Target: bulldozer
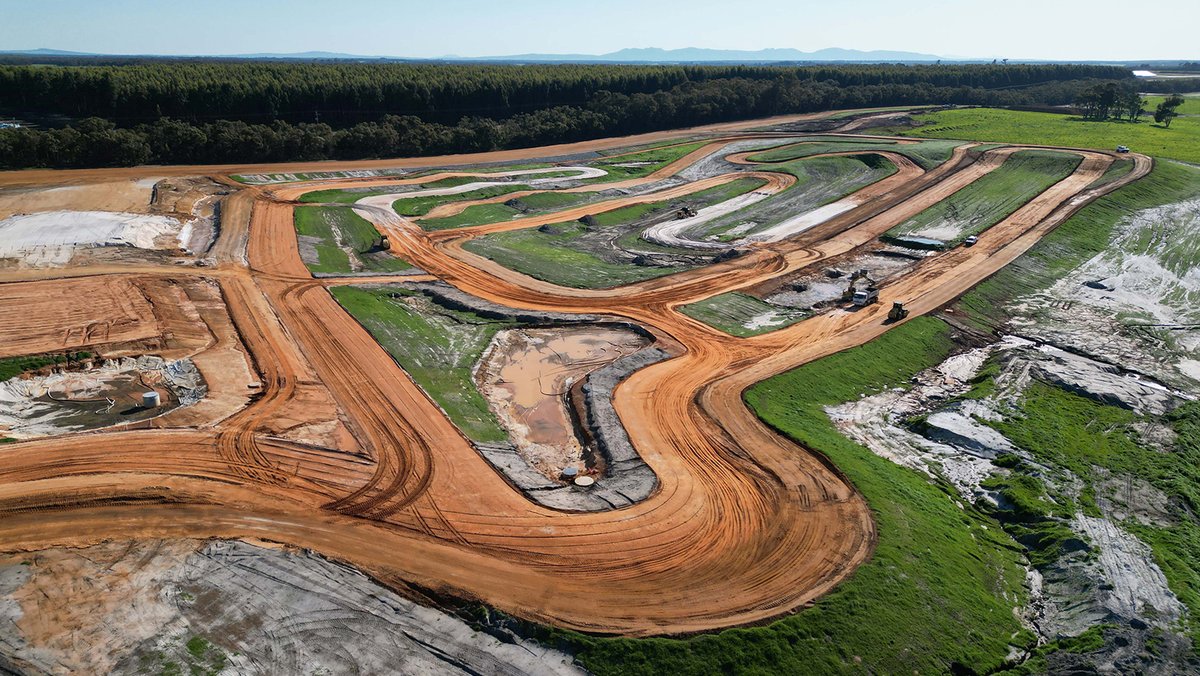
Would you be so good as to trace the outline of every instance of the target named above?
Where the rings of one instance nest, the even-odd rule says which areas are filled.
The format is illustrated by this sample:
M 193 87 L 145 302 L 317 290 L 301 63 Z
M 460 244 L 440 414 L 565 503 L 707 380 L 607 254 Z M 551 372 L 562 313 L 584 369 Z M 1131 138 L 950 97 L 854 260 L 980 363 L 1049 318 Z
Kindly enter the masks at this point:
M 698 214 L 690 206 L 683 206 L 676 211 L 675 216 L 676 221 L 694 217 Z
M 390 243 L 389 239 L 387 235 L 381 235 L 374 249 L 381 251 L 385 251 L 390 249 Z
M 894 301 L 892 307 L 888 314 L 888 322 L 895 322 L 900 321 L 908 317 L 909 311 L 902 302 Z

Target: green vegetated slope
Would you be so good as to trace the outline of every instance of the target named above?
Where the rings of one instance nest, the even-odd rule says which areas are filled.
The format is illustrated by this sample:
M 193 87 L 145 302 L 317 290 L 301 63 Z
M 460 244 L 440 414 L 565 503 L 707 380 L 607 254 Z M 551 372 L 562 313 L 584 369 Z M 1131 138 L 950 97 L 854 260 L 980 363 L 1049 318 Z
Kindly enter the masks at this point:
M 841 435 L 822 408 L 888 388 L 905 386 L 912 374 L 942 361 L 954 348 L 948 327 L 937 319 L 918 318 L 863 346 L 827 357 L 756 385 L 746 392 L 746 400 L 760 417 L 791 438 L 828 456 L 865 496 L 874 513 L 880 539 L 873 557 L 835 590 L 809 607 L 773 623 L 684 639 L 605 639 L 570 635 L 580 661 L 596 674 L 711 674 L 944 673 L 961 666 L 983 674 L 1002 665 L 1011 644 L 1028 645 L 1033 639 L 1014 618 L 1013 608 L 1024 601 L 1023 572 L 1019 553 L 993 520 L 968 507 L 960 507 L 949 487 L 877 456 Z
M 759 163 L 780 163 L 826 153 L 833 153 L 863 151 L 885 151 L 894 152 L 908 156 L 923 167 L 929 169 L 949 159 L 955 147 L 963 144 L 958 141 L 927 141 L 916 143 L 898 143 L 894 141 L 879 139 L 824 137 L 813 137 L 812 141 L 799 144 L 790 144 L 767 150 L 748 157 L 749 161 Z
M 754 296 L 742 293 L 733 292 L 718 295 L 678 308 L 681 312 L 729 334 L 734 336 L 745 337 L 767 333 L 793 324 L 804 318 L 808 313 L 798 310 L 776 307 Z
M 1014 153 L 998 168 L 950 196 L 888 231 L 884 239 L 908 235 L 920 235 L 944 241 L 949 245 L 957 244 L 969 235 L 977 235 L 1011 214 L 1030 200 L 1074 171 L 1081 161 L 1080 155 L 1060 152 L 1032 150 Z
M 331 288 L 333 296 L 375 339 L 446 413 L 455 424 L 471 439 L 483 442 L 507 440 L 507 436 L 494 417 L 472 379 L 472 368 L 496 332 L 513 325 L 509 322 L 484 318 L 473 313 L 448 310 L 433 303 L 424 295 L 396 286 L 370 288 L 347 286 Z
M 469 207 L 457 215 L 432 219 L 424 219 L 419 223 L 425 230 L 438 230 L 474 226 L 511 220 L 516 217 L 532 215 L 549 211 L 563 209 L 600 198 L 594 193 L 571 193 L 548 191 L 535 193 L 500 203 L 484 204 Z
M 447 195 L 420 196 L 396 199 L 391 206 L 399 215 L 411 217 L 423 216 L 434 208 L 443 204 L 491 198 L 511 193 L 530 189 L 529 185 L 519 184 L 508 184 L 497 186 L 491 186 L 456 194 Z M 422 227 L 426 229 L 433 229 L 428 222 L 421 222 Z
M 411 268 L 409 264 L 386 251 L 376 249 L 380 236 L 373 225 L 347 207 L 326 207 L 311 206 L 294 208 L 294 225 L 299 236 L 317 238 L 315 245 L 318 259 L 315 263 L 305 262 L 312 273 L 342 274 L 360 271 L 386 273 L 399 271 Z
M 965 295 L 957 305 L 966 312 L 968 320 L 988 331 L 1005 320 L 1003 308 L 1016 297 L 1044 289 L 1057 279 L 1106 248 L 1118 223 L 1137 211 L 1196 197 L 1200 192 L 1200 168 L 1167 161 L 1158 161 L 1149 175 L 1089 204 L 1046 236 L 1028 252 Z
M 1119 524 L 1151 547 L 1157 562 L 1166 574 L 1169 586 L 1190 610 L 1185 629 L 1200 646 L 1200 526 L 1192 516 L 1200 507 L 1200 403 L 1190 402 L 1162 417 L 1143 416 L 1123 408 L 1104 404 L 1047 384 L 1033 382 L 1005 419 L 991 424 L 1021 448 L 1033 454 L 1039 466 L 1012 460 L 1011 476 L 990 481 L 987 486 L 1000 491 L 1011 505 L 1009 518 L 1017 522 L 1015 534 L 1030 533 L 1036 537 L 1022 539 L 1030 548 L 1030 559 L 1036 563 L 1051 563 L 1063 553 L 1062 544 L 1074 535 L 1060 521 L 1080 512 L 1098 517 L 1097 494 L 1117 490 L 1107 499 L 1123 501 L 1128 477 L 1144 481 L 1167 496 L 1166 509 L 1176 513 L 1169 525 L 1133 518 Z M 1076 498 L 1053 492 L 1043 481 L 1047 467 L 1070 470 L 1083 485 Z M 1142 432 L 1147 424 L 1161 425 L 1174 433 L 1174 440 L 1167 452 L 1146 442 Z M 1134 502 L 1132 508 L 1147 508 Z
M 48 366 L 67 366 L 90 358 L 94 355 L 88 351 L 71 353 L 47 354 L 13 357 L 4 358 L 0 359 L 0 382 L 19 376 L 29 371 L 33 371 Z
M 738 179 L 679 199 L 633 205 L 610 211 L 598 213 L 588 218 L 589 222 L 574 221 L 487 235 L 467 242 L 464 248 L 514 270 L 551 283 L 578 288 L 606 288 L 648 279 L 683 270 L 688 266 L 642 266 L 620 259 L 618 263 L 604 256 L 613 245 L 597 235 L 612 230 L 613 239 L 623 236 L 617 226 L 630 224 L 654 214 L 668 211 L 676 204 L 686 202 L 696 208 L 721 202 L 759 187 L 763 183 L 756 179 Z M 635 231 L 623 234 L 624 244 L 646 251 L 671 251 L 637 239 Z
M 1089 189 L 1100 187 L 1108 184 L 1120 179 L 1129 173 L 1134 169 L 1136 163 L 1131 159 L 1120 159 L 1113 162 L 1101 177 L 1088 186 Z
M 1127 145 L 1135 152 L 1196 163 L 1200 161 L 1200 117 L 1183 116 L 1174 120 L 1168 129 L 1145 120 L 1135 123 L 1116 121 L 1086 121 L 1074 116 L 1059 114 L 981 108 L 939 111 L 918 117 L 925 125 L 914 129 L 896 129 L 878 132 L 929 138 L 946 138 L 1089 148 L 1110 150 L 1119 145 Z
M 644 177 L 700 148 L 704 147 L 708 142 L 701 141 L 689 143 L 656 147 L 633 153 L 627 153 L 587 162 L 587 165 L 603 169 L 608 172 L 606 176 L 585 181 L 589 183 L 600 183 Z M 638 165 L 636 166 L 620 166 L 622 165 Z
M 362 189 L 335 189 L 319 190 L 306 193 L 299 197 L 298 201 L 304 203 L 343 204 L 351 204 L 367 197 L 392 193 L 406 188 L 392 188 Z
M 770 171 L 791 174 L 797 178 L 797 182 L 783 192 L 755 205 L 717 218 L 706 224 L 704 232 L 693 232 L 692 237 L 696 239 L 715 237 L 721 241 L 734 241 L 747 235 L 759 232 L 789 218 L 838 200 L 896 173 L 897 167 L 885 158 L 871 154 L 848 156 L 808 158 L 769 166 Z M 747 230 L 738 227 L 749 222 L 754 226 Z

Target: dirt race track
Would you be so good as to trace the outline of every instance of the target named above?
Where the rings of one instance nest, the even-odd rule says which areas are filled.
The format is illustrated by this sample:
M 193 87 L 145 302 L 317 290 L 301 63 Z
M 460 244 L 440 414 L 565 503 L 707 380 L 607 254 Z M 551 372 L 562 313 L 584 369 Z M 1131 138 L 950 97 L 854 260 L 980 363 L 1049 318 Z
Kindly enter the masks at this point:
M 534 226 L 664 197 L 663 192 L 619 197 L 576 210 L 430 234 L 387 209 L 359 210 L 388 235 L 393 253 L 467 293 L 514 308 L 621 316 L 646 327 L 674 357 L 638 371 L 616 389 L 615 404 L 633 445 L 660 480 L 655 494 L 630 508 L 574 514 L 538 506 L 504 480 L 372 337 L 336 303 L 325 287 L 370 279 L 312 278 L 300 258 L 293 222 L 293 201 L 305 192 L 342 186 L 398 186 L 431 180 L 387 177 L 244 188 L 224 198 L 215 267 L 112 263 L 99 267 L 0 271 L 0 345 L 8 355 L 65 348 L 58 338 L 83 326 L 80 345 L 147 338 L 155 330 L 129 280 L 214 279 L 263 387 L 246 406 L 218 420 L 162 429 L 108 429 L 5 445 L 0 471 L 0 550 L 27 550 L 137 537 L 254 538 L 305 547 L 351 564 L 401 591 L 479 600 L 518 616 L 587 631 L 633 635 L 679 634 L 763 621 L 807 604 L 839 584 L 870 556 L 876 535 L 869 507 L 835 467 L 769 429 L 746 408 L 740 394 L 755 382 L 879 336 L 892 300 L 903 300 L 915 316 L 936 310 L 1009 263 L 1084 204 L 1148 173 L 1151 160 L 1136 154 L 1134 171 L 1100 188 L 1088 189 L 1114 160 L 1106 153 L 1074 150 L 1084 159 L 1073 173 L 981 235 L 977 245 L 932 256 L 882 291 L 880 303 L 855 312 L 835 310 L 755 338 L 734 338 L 675 311 L 678 306 L 764 282 L 869 244 L 885 231 L 999 167 L 1016 146 L 974 154 L 961 145 L 950 159 L 929 172 L 898 154 L 886 153 L 899 172 L 854 194 L 858 205 L 789 239 L 757 245 L 732 260 L 614 289 L 580 291 L 538 281 L 462 250 L 461 243 L 482 233 Z M 735 141 L 765 136 L 749 131 L 776 120 L 562 146 L 447 158 L 273 167 L 187 167 L 0 174 L 0 186 L 85 183 L 131 177 L 408 166 L 522 160 L 705 134 L 710 144 L 631 186 L 662 179 Z M 345 443 L 332 447 L 286 439 L 273 431 L 302 417 L 313 395 L 341 414 Z M 667 196 L 686 194 L 742 176 L 732 174 L 673 187 Z M 795 180 L 762 167 L 756 174 L 777 192 Z

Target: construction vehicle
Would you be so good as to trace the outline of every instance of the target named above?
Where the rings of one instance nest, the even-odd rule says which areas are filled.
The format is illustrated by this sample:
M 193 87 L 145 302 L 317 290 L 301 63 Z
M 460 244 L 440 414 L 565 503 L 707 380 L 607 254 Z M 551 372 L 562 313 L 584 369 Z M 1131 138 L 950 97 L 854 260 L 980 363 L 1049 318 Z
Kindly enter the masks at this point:
M 688 206 L 684 206 L 677 210 L 675 216 L 676 220 L 681 220 L 698 216 L 695 210 Z
M 854 292 L 851 298 L 851 302 L 856 306 L 861 307 L 878 302 L 879 293 L 877 289 L 873 288 L 859 290 Z
M 390 243 L 389 239 L 387 235 L 381 235 L 376 246 L 376 250 L 385 251 L 390 249 Z
M 866 269 L 859 269 L 851 275 L 847 288 L 843 295 L 843 301 L 850 300 L 855 306 L 862 307 L 878 301 L 878 283 L 870 277 Z
M 902 302 L 894 301 L 892 307 L 888 314 L 888 322 L 895 322 L 900 321 L 908 317 L 909 311 Z

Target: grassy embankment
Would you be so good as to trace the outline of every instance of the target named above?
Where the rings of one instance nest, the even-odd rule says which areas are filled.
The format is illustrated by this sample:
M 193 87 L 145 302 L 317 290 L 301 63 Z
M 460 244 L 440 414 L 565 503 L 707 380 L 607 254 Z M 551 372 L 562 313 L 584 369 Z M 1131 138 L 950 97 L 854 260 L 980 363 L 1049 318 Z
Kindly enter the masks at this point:
M 1200 169 L 1176 163 L 1159 161 L 1148 176 L 1095 201 L 1067 220 L 1024 255 L 966 294 L 956 305 L 965 312 L 968 321 L 987 331 L 1002 324 L 1006 320 L 1005 307 L 1015 298 L 1042 290 L 1085 261 L 1106 249 L 1119 222 L 1135 212 L 1195 197 L 1200 191 Z
M 739 179 L 679 199 L 637 204 L 590 216 L 590 223 L 575 221 L 553 224 L 542 229 L 531 228 L 487 235 L 467 242 L 464 248 L 524 274 L 556 284 L 578 288 L 601 288 L 621 285 L 652 278 L 686 269 L 688 266 L 659 267 L 610 262 L 597 253 L 587 249 L 582 240 L 587 235 L 611 229 L 619 244 L 640 251 L 674 253 L 680 252 L 640 240 L 636 230 L 621 234 L 618 228 L 657 214 L 662 214 L 685 202 L 696 209 L 721 202 L 762 186 L 762 181 L 754 179 Z M 610 242 L 598 242 L 597 247 L 610 247 Z
M 473 226 L 510 220 L 519 216 L 532 215 L 573 206 L 600 199 L 595 193 L 567 193 L 549 191 L 518 198 L 514 204 L 500 203 L 471 206 L 455 216 L 419 221 L 425 230 L 437 230 Z M 624 150 L 620 151 L 623 156 L 588 161 L 583 164 L 604 169 L 608 172 L 607 176 L 581 181 L 587 184 L 604 183 L 643 177 L 704 146 L 703 142 L 687 143 L 680 145 L 675 140 L 660 146 L 629 154 Z M 438 203 L 444 203 L 486 198 L 493 195 L 483 195 L 445 200 Z M 618 166 L 625 164 L 636 164 L 639 166 Z M 516 190 L 505 190 L 502 195 Z
M 771 332 L 798 322 L 809 314 L 805 311 L 774 306 L 754 296 L 743 293 L 733 292 L 716 295 L 692 304 L 682 306 L 678 309 L 685 314 L 733 336 L 746 337 Z M 752 328 L 746 325 L 757 319 L 760 325 Z
M 1014 460 L 1012 477 L 992 481 L 1022 513 L 1013 515 L 1017 534 L 1028 530 L 1031 559 L 1045 564 L 1060 555 L 1059 545 L 1069 534 L 1051 525 L 1054 520 L 1070 517 L 1076 510 L 1095 515 L 1100 467 L 1117 475 L 1142 479 L 1169 497 L 1173 505 L 1181 506 L 1177 523 L 1166 526 L 1129 521 L 1121 525 L 1151 547 L 1173 590 L 1189 608 L 1188 631 L 1200 647 L 1200 527 L 1191 516 L 1200 508 L 1200 405 L 1192 402 L 1157 420 L 1039 383 L 1032 384 L 1006 419 L 994 426 L 1046 466 L 1069 470 L 1085 483 L 1077 499 L 1051 494 L 1041 478 L 1045 471 Z M 1004 307 L 1016 298 L 1043 289 L 1080 264 L 1109 248 L 1119 222 L 1137 211 L 1200 196 L 1200 169 L 1169 162 L 1159 162 L 1149 176 L 1085 207 L 1017 261 L 965 296 L 958 304 L 972 321 L 987 329 L 1004 321 Z M 1200 246 L 1165 232 L 1148 231 L 1144 238 L 1129 240 L 1126 254 L 1157 256 L 1164 267 L 1180 275 L 1200 265 Z M 1170 427 L 1176 438 L 1170 453 L 1150 446 L 1139 432 L 1147 422 Z M 986 392 L 994 374 L 985 374 L 979 386 Z M 1171 244 L 1163 250 L 1156 245 L 1164 240 Z
M 909 157 L 927 170 L 950 159 L 954 149 L 962 142 L 933 140 L 916 143 L 897 143 L 896 141 L 816 136 L 801 144 L 790 143 L 773 148 L 769 148 L 747 157 L 748 161 L 759 163 L 773 163 L 788 162 L 820 154 L 863 151 L 887 151 L 899 153 Z
M 346 274 L 356 271 L 387 273 L 409 269 L 411 265 L 384 250 L 375 250 L 380 236 L 374 226 L 347 207 L 326 207 L 311 206 L 294 208 L 294 225 L 299 236 L 319 238 L 315 246 L 318 256 L 317 263 L 305 263 L 312 273 Z
M 917 128 L 898 128 L 874 131 L 883 134 L 896 134 L 913 137 L 974 140 L 1074 147 L 1110 150 L 1119 145 L 1128 145 L 1133 151 L 1157 157 L 1200 163 L 1200 117 L 1180 116 L 1167 129 L 1144 119 L 1137 123 L 1114 121 L 1086 121 L 1072 115 L 993 109 L 961 109 L 932 112 L 917 117 L 926 124 Z
M 831 157 L 812 157 L 761 167 L 772 172 L 791 174 L 798 180 L 783 193 L 752 207 L 752 211 L 739 211 L 719 217 L 708 223 L 705 231 L 692 233 L 696 239 L 715 237 L 721 241 L 730 242 L 769 228 L 790 217 L 802 214 L 843 198 L 896 173 L 898 169 L 892 162 L 878 155 L 868 154 Z M 749 221 L 754 221 L 749 229 L 741 228 Z
M 1030 548 L 1030 558 L 1036 563 L 1051 563 L 1062 554 L 1061 543 L 1073 536 L 1060 521 L 1079 511 L 1098 517 L 1097 494 L 1106 489 L 1100 483 L 1113 475 L 1123 488 L 1126 476 L 1142 480 L 1166 495 L 1176 518 L 1168 525 L 1131 518 L 1120 525 L 1149 545 L 1166 575 L 1171 589 L 1190 610 L 1185 626 L 1196 645 L 1200 647 L 1200 526 L 1193 516 L 1200 508 L 1200 403 L 1191 402 L 1158 419 L 1089 399 L 1037 381 L 1033 382 L 1004 420 L 992 424 L 1015 444 L 1031 453 L 1041 466 L 1033 466 L 1015 459 L 1011 460 L 1012 475 L 988 482 L 992 488 L 999 489 L 1013 507 L 1006 512 L 1015 523 L 1014 533 Z M 1047 467 L 1070 470 L 1083 484 L 1077 498 L 1052 493 L 1043 482 Z M 1146 443 L 1139 432 L 1148 423 L 1160 424 L 1174 431 L 1175 439 L 1168 453 Z M 1124 491 L 1109 498 L 1121 502 Z
M 494 417 L 473 381 L 471 370 L 496 332 L 514 325 L 510 322 L 483 318 L 473 313 L 448 310 L 431 302 L 424 295 L 399 287 L 371 288 L 347 286 L 331 288 L 332 295 L 381 345 L 469 438 L 481 442 L 504 441 L 508 437 Z
M 438 230 L 473 226 L 506 221 L 523 216 L 529 216 L 570 207 L 601 199 L 596 193 L 569 193 L 553 191 L 547 191 L 519 197 L 500 203 L 474 205 L 453 216 L 421 220 L 420 225 L 427 230 Z
M 883 237 L 885 241 L 902 236 L 921 235 L 946 242 L 946 247 L 952 247 L 971 235 L 977 235 L 1011 214 L 1033 198 L 1074 171 L 1081 161 L 1079 155 L 1049 151 L 1021 151 L 1012 155 L 998 168 L 950 196 L 891 229 Z
M 588 183 L 603 183 L 644 177 L 693 152 L 707 145 L 707 141 L 680 143 L 676 142 L 631 153 L 624 152 L 585 162 L 586 165 L 603 169 L 608 172 L 606 176 L 589 180 Z
M 942 361 L 954 348 L 947 325 L 935 319 L 918 318 L 865 345 L 817 361 L 754 386 L 745 394 L 749 404 L 765 421 L 802 444 L 826 454 L 850 479 L 871 504 L 880 535 L 875 555 L 839 587 L 810 607 L 770 624 L 684 639 L 606 639 L 568 635 L 585 667 L 598 674 L 827 673 L 943 673 L 962 665 L 982 673 L 1001 666 L 1011 643 L 1026 645 L 1032 640 L 1015 619 L 1011 609 L 1023 599 L 1021 555 L 993 521 L 971 508 L 960 508 L 949 487 L 878 457 L 840 434 L 822 408 L 892 387 L 904 387 L 915 372 Z

